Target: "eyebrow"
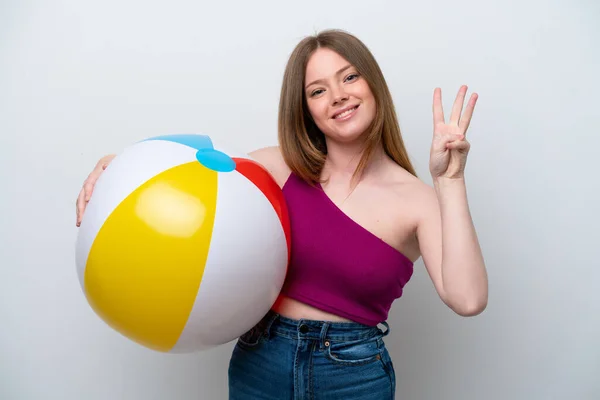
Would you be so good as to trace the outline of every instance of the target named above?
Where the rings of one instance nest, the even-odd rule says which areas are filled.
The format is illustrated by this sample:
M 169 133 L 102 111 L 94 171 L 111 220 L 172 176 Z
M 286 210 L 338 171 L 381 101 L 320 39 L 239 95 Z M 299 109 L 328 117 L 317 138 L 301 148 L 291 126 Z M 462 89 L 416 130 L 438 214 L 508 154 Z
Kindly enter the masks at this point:
M 343 72 L 348 69 L 352 67 L 352 65 L 350 64 L 348 64 L 337 71 L 336 74 L 337 75 L 341 74 Z M 310 83 L 305 86 L 305 89 L 317 83 L 319 83 L 323 81 L 322 79 L 318 79 Z

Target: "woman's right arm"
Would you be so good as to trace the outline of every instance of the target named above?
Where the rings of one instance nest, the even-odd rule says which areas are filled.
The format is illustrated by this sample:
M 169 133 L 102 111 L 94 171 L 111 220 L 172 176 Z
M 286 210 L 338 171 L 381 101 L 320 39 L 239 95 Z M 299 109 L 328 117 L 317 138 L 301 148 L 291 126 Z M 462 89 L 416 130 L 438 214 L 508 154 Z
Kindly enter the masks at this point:
M 95 184 L 99 177 L 116 155 L 112 154 L 103 157 L 98 161 L 95 167 L 85 180 L 76 202 L 76 226 L 79 227 L 86 207 L 92 194 Z
M 248 155 L 266 168 L 273 177 L 279 186 L 283 187 L 291 172 L 285 162 L 278 146 L 271 146 L 255 150 Z M 97 180 L 110 163 L 115 158 L 116 154 L 112 154 L 103 157 L 99 160 L 95 167 L 84 182 L 83 186 L 76 201 L 76 226 L 79 227 L 86 207 L 91 197 Z

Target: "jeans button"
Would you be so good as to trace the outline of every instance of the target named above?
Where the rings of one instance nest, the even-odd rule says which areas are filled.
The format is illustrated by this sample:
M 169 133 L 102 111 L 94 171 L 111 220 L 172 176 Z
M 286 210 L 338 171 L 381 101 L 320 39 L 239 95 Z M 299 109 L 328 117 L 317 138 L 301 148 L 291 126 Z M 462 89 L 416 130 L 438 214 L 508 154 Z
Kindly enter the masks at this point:
M 301 325 L 299 329 L 301 333 L 307 333 L 309 331 L 309 327 L 306 325 Z

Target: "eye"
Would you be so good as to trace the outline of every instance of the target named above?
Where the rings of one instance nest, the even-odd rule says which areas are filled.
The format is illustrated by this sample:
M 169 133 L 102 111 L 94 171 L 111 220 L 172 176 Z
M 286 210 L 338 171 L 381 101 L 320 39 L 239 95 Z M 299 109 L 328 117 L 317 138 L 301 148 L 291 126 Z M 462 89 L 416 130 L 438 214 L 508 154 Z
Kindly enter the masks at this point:
M 346 82 L 350 81 L 354 81 L 354 80 L 358 79 L 359 75 L 360 74 L 354 73 L 349 75 L 348 75 L 345 80 Z
M 317 95 L 322 93 L 324 91 L 321 89 L 317 89 L 313 91 L 312 91 L 310 95 L 312 97 L 316 96 Z

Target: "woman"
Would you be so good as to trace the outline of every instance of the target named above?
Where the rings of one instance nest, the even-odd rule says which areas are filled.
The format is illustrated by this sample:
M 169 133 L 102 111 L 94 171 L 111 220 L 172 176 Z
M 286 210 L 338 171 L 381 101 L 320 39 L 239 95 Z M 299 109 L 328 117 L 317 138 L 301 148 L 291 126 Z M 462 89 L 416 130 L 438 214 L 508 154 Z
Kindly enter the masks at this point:
M 234 349 L 229 368 L 230 399 L 394 399 L 396 382 L 393 365 L 383 340 L 390 330 L 386 321 L 392 302 L 400 296 L 413 271 L 413 263 L 421 256 L 441 301 L 462 317 L 480 314 L 487 305 L 487 274 L 468 206 L 464 174 L 469 145 L 465 137 L 478 96 L 472 95 L 463 114 L 467 86 L 460 88 L 447 123 L 442 109 L 440 89 L 433 91 L 433 135 L 429 166 L 434 185 L 430 187 L 418 179 L 404 147 L 390 93 L 377 62 L 362 42 L 344 31 L 330 30 L 302 40 L 292 53 L 285 71 L 279 110 L 279 146 L 255 150 L 250 155 L 268 169 L 283 191 L 289 208 L 293 237 L 291 261 L 283 290 L 272 310 L 252 329 L 240 337 Z M 97 179 L 112 159 L 112 155 L 101 159 L 86 181 L 77 201 L 78 226 Z

